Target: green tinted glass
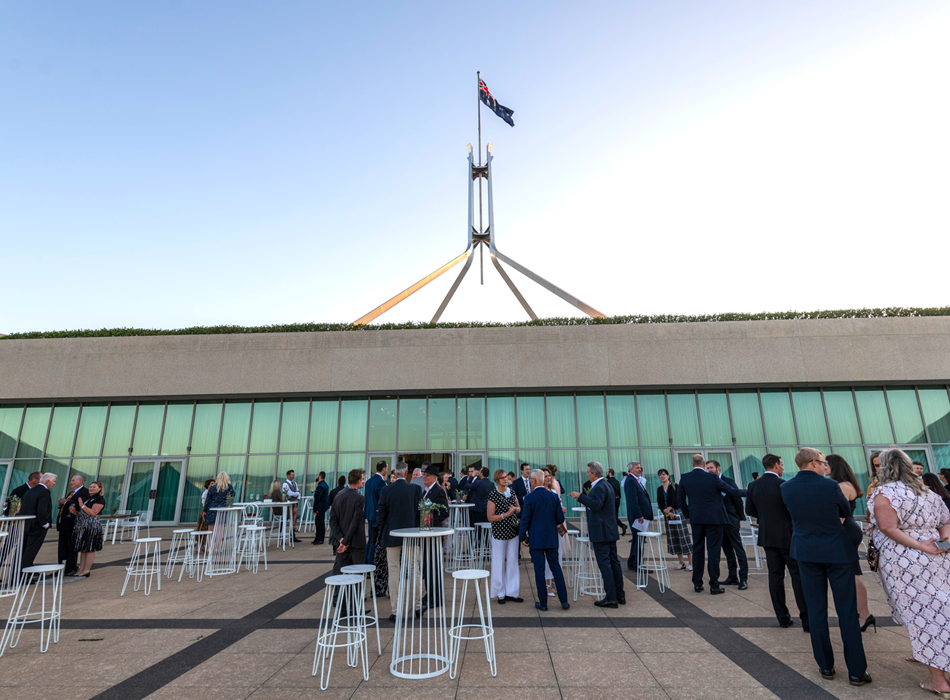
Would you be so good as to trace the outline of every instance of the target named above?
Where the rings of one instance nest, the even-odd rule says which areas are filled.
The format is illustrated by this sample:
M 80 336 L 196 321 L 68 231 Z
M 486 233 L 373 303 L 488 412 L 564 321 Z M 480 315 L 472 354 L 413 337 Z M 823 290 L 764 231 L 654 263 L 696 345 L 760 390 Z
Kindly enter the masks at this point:
M 457 420 L 458 432 L 458 449 L 467 450 L 482 449 L 486 446 L 485 433 L 485 399 L 481 396 L 458 397 L 458 416 Z
M 201 506 L 200 496 L 204 489 L 204 481 L 215 476 L 215 457 L 190 457 L 187 462 L 187 473 L 183 491 L 180 523 L 188 523 L 197 522 Z
M 105 501 L 105 506 L 102 512 L 107 515 L 114 514 L 120 506 L 124 486 L 126 470 L 128 463 L 128 458 L 107 458 L 100 461 L 98 479 L 103 485 L 103 497 Z
M 24 410 L 23 406 L 0 406 L 0 458 L 8 458 L 13 457 Z
M 42 456 L 43 452 L 52 409 L 50 405 L 29 406 L 26 410 L 16 455 L 17 458 L 37 458 Z
M 945 387 L 923 387 L 918 390 L 929 435 L 930 441 L 937 443 L 945 443 L 950 442 L 950 401 Z
M 54 409 L 46 451 L 46 456 L 56 458 L 67 458 L 71 456 L 79 414 L 79 406 L 58 406 Z
M 627 473 L 627 465 L 631 462 L 640 461 L 639 449 L 611 449 L 609 452 L 609 467 L 615 471 L 618 479 L 622 479 L 623 475 Z
M 547 463 L 547 454 L 546 450 L 519 450 L 518 455 L 518 459 L 519 469 L 514 470 L 516 474 L 520 474 L 520 464 L 526 462 L 530 465 L 532 470 L 543 468 Z
M 643 474 L 647 479 L 648 483 L 647 488 L 647 493 L 652 503 L 656 503 L 656 491 L 660 483 L 657 473 L 660 468 L 668 470 L 671 474 L 675 473 L 672 467 L 672 455 L 669 449 L 662 450 L 656 449 L 645 449 L 641 451 L 641 460 L 643 468 Z
M 336 483 L 335 474 L 336 454 L 316 454 L 308 456 L 308 462 L 304 495 L 313 495 L 315 491 L 317 474 L 321 471 L 325 473 L 325 480 L 328 486 L 335 487 Z
M 887 388 L 887 397 L 896 435 L 896 441 L 901 444 L 910 444 L 926 442 L 922 420 L 915 390 L 911 388 Z
M 579 441 L 580 447 L 603 447 L 607 445 L 605 402 L 603 393 L 595 394 L 577 394 L 576 401 Z
M 792 397 L 799 438 L 802 445 L 826 444 L 829 440 L 827 426 L 823 409 L 821 395 L 818 390 L 796 390 L 792 392 Z
M 337 463 L 337 476 L 348 477 L 349 472 L 354 469 L 363 469 L 365 477 L 366 459 L 365 453 L 348 453 L 346 454 L 340 454 Z
M 637 413 L 639 422 L 642 445 L 649 446 L 669 446 L 670 440 L 666 409 L 666 400 L 663 393 L 649 392 L 639 392 L 636 397 L 637 405 Z
M 868 464 L 863 447 L 853 446 L 835 447 L 835 453 L 844 458 L 851 468 L 859 482 L 863 493 L 866 493 L 869 481 Z M 866 497 L 858 498 L 855 515 L 863 515 L 866 510 Z
M 941 469 L 950 469 L 950 445 L 933 445 L 932 449 L 935 461 L 934 470 L 938 472 Z
M 276 452 L 277 444 L 277 436 L 280 417 L 280 401 L 255 401 L 253 408 L 253 416 L 251 424 L 250 453 L 255 454 Z
M 425 449 L 426 443 L 426 399 L 422 397 L 408 397 L 399 399 L 399 450 L 406 450 Z M 394 446 L 386 444 L 370 448 L 372 449 L 390 449 Z
M 78 474 L 85 478 L 84 485 L 88 488 L 92 481 L 96 479 L 99 459 L 73 459 L 70 465 L 69 479 Z
M 343 451 L 350 450 L 365 450 L 367 438 L 367 417 L 368 403 L 367 399 L 351 398 L 345 398 L 341 400 L 340 413 L 339 450 Z
M 517 400 L 517 414 L 518 444 L 519 448 L 545 448 L 544 397 L 539 395 L 518 395 Z
M 194 410 L 193 402 L 171 402 L 167 408 L 162 438 L 161 455 L 186 455 L 188 448 Z
M 866 444 L 890 444 L 894 442 L 894 438 L 888 414 L 883 390 L 878 388 L 856 388 L 855 393 L 859 416 Z
M 392 450 L 396 448 L 397 402 L 395 398 L 370 399 L 368 428 L 369 434 L 369 450 Z M 406 416 L 413 402 L 406 404 L 404 399 L 403 413 L 400 417 L 403 423 L 410 422 L 417 416 Z M 424 430 L 424 399 L 422 417 Z M 419 425 L 415 425 L 416 431 Z
M 306 494 L 303 488 L 308 477 L 306 473 L 306 455 L 302 454 L 293 454 L 291 455 L 280 455 L 278 459 L 276 475 L 276 479 L 282 483 L 288 478 L 287 472 L 292 470 L 294 473 L 294 479 L 297 483 L 304 496 Z
M 511 395 L 493 396 L 489 395 L 487 399 L 487 420 L 488 446 L 492 448 L 515 448 L 515 426 L 514 399 Z
M 269 497 L 275 476 L 275 457 L 271 455 L 249 456 L 247 466 L 247 473 L 245 479 L 244 497 L 255 500 Z
M 243 494 L 244 472 L 247 457 L 242 455 L 236 455 L 234 456 L 222 456 L 218 458 L 217 471 L 224 472 L 229 476 L 232 487 L 235 492 L 235 501 L 240 501 L 244 500 Z
M 671 392 L 668 394 L 669 416 L 673 444 L 677 446 L 700 446 L 700 439 L 696 398 L 693 392 L 685 393 Z
M 763 390 L 760 395 L 767 438 L 770 445 L 798 445 L 790 400 L 788 391 L 783 390 L 779 391 Z
M 340 403 L 338 399 L 314 399 L 312 403 L 310 433 L 310 452 L 335 452 L 337 448 L 337 432 Z
M 861 436 L 853 396 L 850 389 L 828 389 L 823 391 L 826 410 L 831 432 L 831 440 L 836 444 L 861 444 Z
M 562 448 L 575 447 L 577 435 L 576 431 L 574 399 L 573 395 L 555 395 L 549 394 L 546 398 L 548 446 L 553 448 L 558 447 Z
M 79 426 L 74 453 L 78 457 L 98 457 L 102 446 L 108 408 L 106 404 L 84 404 L 81 411 Z
M 798 450 L 796 447 L 773 447 L 770 448 L 770 452 L 780 457 L 782 460 L 784 468 L 784 474 L 783 478 L 787 480 L 797 475 L 798 469 L 795 463 L 794 458 Z
M 506 473 L 510 471 L 519 474 L 514 451 L 489 451 L 487 456 L 490 475 L 489 479 L 496 469 L 503 469 Z
M 223 408 L 221 402 L 205 403 L 198 403 L 196 407 L 193 432 L 191 440 L 191 453 L 199 455 L 216 454 L 218 450 Z
M 50 459 L 48 458 L 43 460 L 40 469 L 43 473 L 54 473 L 57 477 L 57 482 L 55 486 L 50 492 L 54 501 L 63 496 L 68 486 L 69 462 L 71 461 L 67 459 L 62 460 Z M 56 512 L 56 507 L 54 503 L 54 515 Z
M 133 455 L 140 456 L 152 456 L 158 454 L 160 437 L 165 409 L 165 404 L 140 404 L 135 424 L 135 434 L 133 442 Z
M 729 407 L 725 392 L 700 392 L 698 397 L 703 439 L 703 444 L 709 446 L 731 446 L 733 442 L 729 414 Z
M 135 404 L 117 404 L 113 403 L 110 407 L 103 451 L 103 456 L 128 456 L 136 410 Z
M 310 401 L 285 401 L 282 408 L 279 452 L 307 452 L 307 434 L 310 417 Z
M 245 454 L 248 450 L 248 442 L 249 428 L 252 406 L 250 402 L 227 402 L 224 408 L 220 452 L 224 454 Z M 232 478 L 235 483 L 235 489 L 239 488 L 240 480 Z
M 765 441 L 758 395 L 756 391 L 729 391 L 729 398 L 732 418 L 737 445 L 764 445 Z
M 446 450 L 450 451 L 455 449 L 455 441 L 456 402 L 454 397 L 430 397 L 428 404 L 428 444 L 430 450 Z
M 739 462 L 739 470 L 741 477 L 741 483 L 748 485 L 753 481 L 753 472 L 757 472 L 761 476 L 765 470 L 761 459 L 766 453 L 764 448 L 746 448 L 740 447 L 736 449 Z
M 608 451 L 604 449 L 583 449 L 578 451 L 574 450 L 565 450 L 551 451 L 552 460 L 559 466 L 556 476 L 563 489 L 561 497 L 562 505 L 568 509 L 564 516 L 570 518 L 579 515 L 571 509 L 582 505 L 575 499 L 567 495 L 572 492 L 581 492 L 581 487 L 587 481 L 586 466 L 588 462 L 598 461 L 603 467 L 605 475 L 608 468 Z
M 159 461 L 158 470 L 158 476 L 156 484 L 156 494 L 152 519 L 157 522 L 163 522 L 174 521 L 184 464 L 184 460 L 167 459 Z
M 607 394 L 606 399 L 606 407 L 610 441 L 610 446 L 638 446 L 637 428 L 636 401 L 633 394 Z

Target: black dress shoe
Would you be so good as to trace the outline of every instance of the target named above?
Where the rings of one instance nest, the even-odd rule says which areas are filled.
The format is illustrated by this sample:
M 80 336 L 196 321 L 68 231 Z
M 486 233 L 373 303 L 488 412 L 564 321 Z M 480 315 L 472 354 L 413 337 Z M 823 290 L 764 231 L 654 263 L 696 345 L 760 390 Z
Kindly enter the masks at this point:
M 795 623 L 794 624 L 794 620 L 790 619 L 788 620 L 783 622 L 779 622 L 780 626 L 780 627 L 785 628 L 793 627 Z
M 803 621 L 802 624 L 803 632 L 807 634 L 810 634 L 810 627 L 807 621 Z
M 548 609 L 546 605 L 542 605 L 539 601 L 535 603 L 535 608 L 541 611 L 547 611 Z
M 711 587 L 710 590 L 710 594 L 713 595 L 723 594 L 725 591 L 723 588 L 719 587 Z
M 849 675 L 849 681 L 850 685 L 855 686 L 862 686 L 872 682 L 872 678 L 866 670 L 861 676 L 857 677 Z
M 389 616 L 390 623 L 391 622 L 395 623 L 396 621 L 396 616 L 394 613 Z
M 317 541 L 315 540 L 310 543 L 313 545 L 323 545 L 324 543 L 324 541 Z
M 603 608 L 610 608 L 614 609 L 618 608 L 618 601 L 608 601 L 605 599 L 597 601 L 593 602 L 595 606 Z
M 415 615 L 416 619 L 418 619 L 430 608 L 426 603 L 422 603 L 422 604 L 419 610 L 416 610 Z
M 498 598 L 497 601 L 498 604 L 505 604 L 506 602 L 505 598 L 503 596 L 502 598 Z
M 562 609 L 566 610 L 570 608 L 571 607 L 570 604 L 562 604 Z
M 832 680 L 834 677 L 836 672 L 834 668 L 830 669 L 831 670 L 819 669 L 820 673 L 823 679 L 828 680 Z
M 735 577 L 730 576 L 724 581 L 722 581 L 720 585 L 739 585 L 740 581 Z
M 740 581 L 738 585 L 738 590 L 746 590 L 748 589 L 748 585 L 746 581 Z
M 522 600 L 524 599 L 519 597 L 505 596 L 505 600 L 513 602 L 520 603 L 525 602 Z
M 696 585 L 698 586 L 694 586 L 695 593 L 696 592 L 703 592 L 704 590 L 704 586 L 702 585 Z
M 298 538 L 294 537 L 293 540 L 293 542 L 297 543 L 301 543 L 303 541 Z
M 637 566 L 633 566 L 629 565 L 627 567 L 628 570 L 637 571 L 638 567 Z
M 626 605 L 626 601 L 625 596 L 619 596 L 618 594 L 618 598 L 617 600 L 618 604 L 622 605 Z

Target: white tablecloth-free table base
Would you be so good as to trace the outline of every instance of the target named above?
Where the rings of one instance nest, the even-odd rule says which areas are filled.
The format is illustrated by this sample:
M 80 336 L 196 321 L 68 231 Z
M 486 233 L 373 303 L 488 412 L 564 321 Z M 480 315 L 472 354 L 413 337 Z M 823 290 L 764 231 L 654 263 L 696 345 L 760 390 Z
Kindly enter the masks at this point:
M 20 569 L 27 522 L 35 520 L 35 515 L 19 516 L 0 517 L 0 532 L 5 533 L 5 537 L 0 538 L 0 597 L 16 596 L 20 583 Z
M 207 543 L 208 549 L 204 575 L 211 577 L 215 576 L 232 574 L 238 572 L 237 559 L 239 540 L 238 528 L 243 518 L 244 506 L 232 506 L 209 509 L 216 511 L 215 524 L 208 526 L 214 530 Z

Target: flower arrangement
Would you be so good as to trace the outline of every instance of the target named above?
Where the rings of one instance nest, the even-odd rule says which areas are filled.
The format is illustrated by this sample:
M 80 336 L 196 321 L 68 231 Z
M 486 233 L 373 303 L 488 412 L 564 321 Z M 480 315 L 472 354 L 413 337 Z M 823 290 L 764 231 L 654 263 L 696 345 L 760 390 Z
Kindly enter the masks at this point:
M 442 511 L 447 511 L 446 506 L 432 502 L 430 499 L 426 498 L 421 500 L 418 507 L 420 515 L 420 529 L 426 530 L 431 529 L 434 515 Z
M 234 495 L 233 493 L 229 493 L 226 498 L 226 504 L 228 508 L 232 507 L 234 503 Z
M 17 514 L 21 506 L 21 499 L 17 496 L 11 496 L 9 500 L 9 508 L 8 512 L 10 517 L 15 517 Z

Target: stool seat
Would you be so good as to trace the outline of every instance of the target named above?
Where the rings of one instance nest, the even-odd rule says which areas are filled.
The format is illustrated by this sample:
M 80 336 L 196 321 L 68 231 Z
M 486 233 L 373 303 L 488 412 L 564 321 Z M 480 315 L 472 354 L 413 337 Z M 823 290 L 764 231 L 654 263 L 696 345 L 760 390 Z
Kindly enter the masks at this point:
M 650 572 L 655 573 L 660 592 L 663 593 L 670 585 L 669 575 L 665 557 L 661 549 L 660 534 L 656 532 L 639 532 L 637 541 L 639 565 L 637 570 L 636 581 L 638 589 L 647 588 Z
M 192 532 L 192 528 L 185 528 L 183 529 L 179 529 L 173 530 L 173 534 L 186 534 Z
M 239 536 L 237 569 L 240 570 L 242 563 L 245 563 L 246 568 L 256 574 L 258 571 L 260 560 L 263 556 L 265 572 L 268 568 L 265 526 L 256 524 L 245 524 L 238 526 L 242 532 Z
M 486 529 L 491 527 L 491 523 L 487 522 L 478 522 L 480 523 L 476 523 L 476 527 L 485 528 L 487 528 Z
M 350 584 L 358 583 L 363 580 L 362 576 L 350 574 L 343 574 L 339 575 L 331 576 L 324 580 L 327 586 L 342 586 Z
M 463 527 L 458 527 L 454 529 L 457 531 L 461 531 L 472 532 L 476 529 L 475 528 L 470 526 L 461 526 Z
M 641 531 L 637 533 L 639 537 L 647 537 L 658 538 L 660 537 L 660 533 L 644 531 Z
M 482 640 L 491 675 L 496 677 L 497 669 L 491 608 L 491 599 L 489 591 L 489 572 L 481 569 L 465 569 L 452 572 L 453 582 L 452 621 L 448 631 L 449 643 L 449 679 L 455 679 L 458 673 L 461 643 L 471 641 Z M 478 624 L 465 624 L 466 615 L 470 610 L 468 599 L 468 589 L 470 580 L 474 589 L 475 597 L 475 609 L 478 615 Z M 461 596 L 456 595 L 461 581 Z M 481 585 L 484 585 L 484 597 L 482 593 Z
M 212 530 L 197 531 L 199 530 L 192 530 L 189 534 L 193 536 L 207 536 L 212 534 Z
M 267 529 L 261 525 L 243 525 L 239 527 L 249 530 L 258 531 Z M 203 533 L 198 533 L 201 534 Z
M 468 569 L 452 572 L 452 577 L 456 579 L 465 580 L 478 580 L 486 578 L 491 574 L 488 571 L 480 569 Z
M 35 565 L 21 569 L 21 573 L 49 573 L 64 569 L 64 564 L 54 564 L 52 565 Z
M 157 537 L 148 537 L 144 538 L 139 538 L 134 540 L 135 543 L 152 543 L 161 542 L 163 538 Z
M 349 565 L 341 568 L 342 574 L 363 574 L 375 572 L 376 568 L 374 565 L 364 564 L 357 564 L 355 565 Z

